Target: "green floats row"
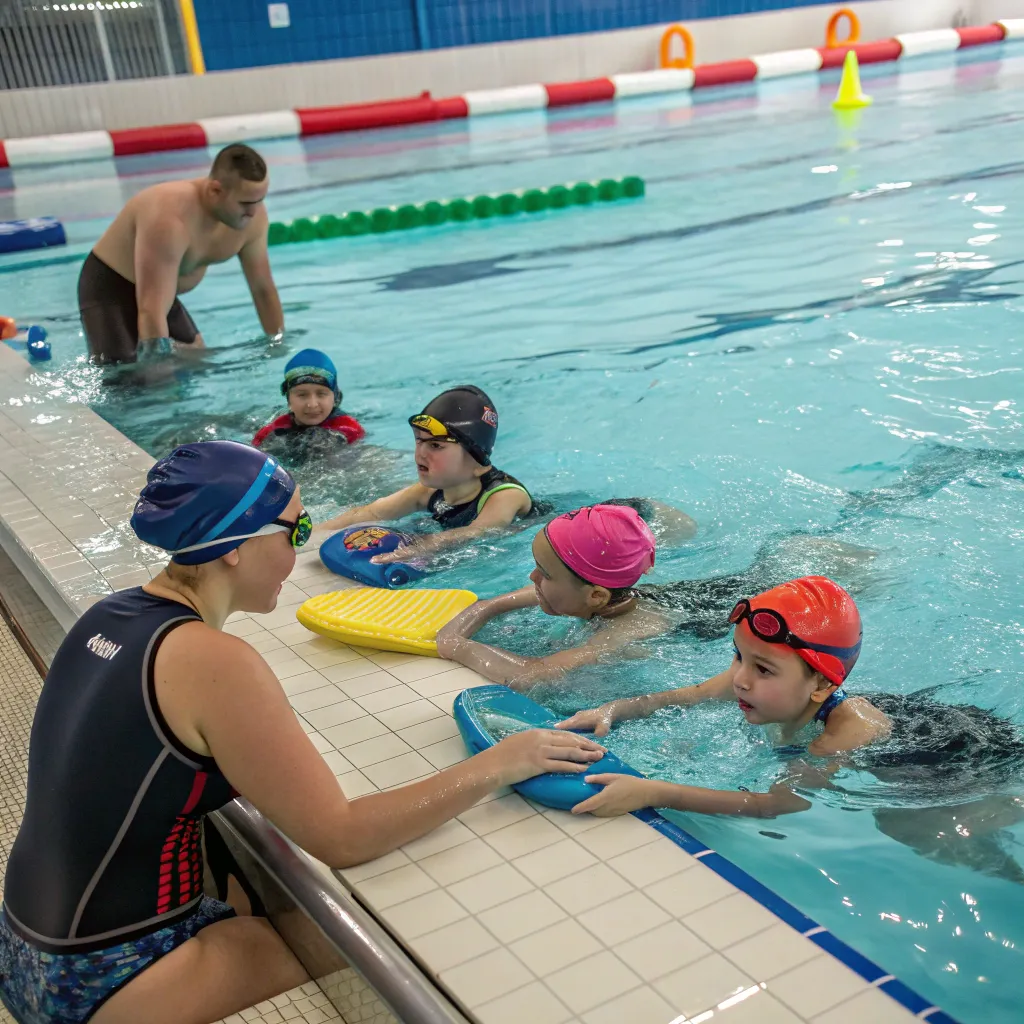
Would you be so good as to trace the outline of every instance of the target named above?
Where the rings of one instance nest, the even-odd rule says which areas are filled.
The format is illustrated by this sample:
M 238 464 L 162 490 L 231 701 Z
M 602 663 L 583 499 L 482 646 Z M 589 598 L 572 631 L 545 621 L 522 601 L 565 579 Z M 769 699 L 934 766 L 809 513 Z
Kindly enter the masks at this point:
M 300 218 L 290 222 L 271 222 L 268 239 L 270 245 L 381 233 L 443 224 L 533 213 L 642 197 L 646 191 L 644 181 L 636 175 L 619 179 L 610 179 L 493 195 L 486 194 L 475 197 L 380 208 L 365 212 L 355 211 L 336 216 L 331 214 L 310 218 Z

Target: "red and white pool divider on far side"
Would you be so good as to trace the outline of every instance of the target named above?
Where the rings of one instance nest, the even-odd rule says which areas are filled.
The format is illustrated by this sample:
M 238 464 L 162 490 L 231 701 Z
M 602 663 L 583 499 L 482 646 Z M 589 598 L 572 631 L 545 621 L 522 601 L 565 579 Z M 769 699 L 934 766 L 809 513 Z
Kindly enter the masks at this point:
M 999 43 L 1005 39 L 1024 38 L 1024 19 L 1010 19 L 983 26 L 932 30 L 902 34 L 887 40 L 825 48 L 799 49 L 683 69 L 667 69 L 621 74 L 584 81 L 544 85 L 538 84 L 469 92 L 462 96 L 436 100 L 426 93 L 414 98 L 364 104 L 215 117 L 189 123 L 117 130 L 105 130 L 0 140 L 0 167 L 19 167 L 225 145 L 234 142 L 301 137 L 440 120 L 613 101 L 625 97 L 687 91 L 694 89 L 802 74 L 841 66 L 849 49 L 855 51 L 861 64 L 887 62 L 974 46 Z

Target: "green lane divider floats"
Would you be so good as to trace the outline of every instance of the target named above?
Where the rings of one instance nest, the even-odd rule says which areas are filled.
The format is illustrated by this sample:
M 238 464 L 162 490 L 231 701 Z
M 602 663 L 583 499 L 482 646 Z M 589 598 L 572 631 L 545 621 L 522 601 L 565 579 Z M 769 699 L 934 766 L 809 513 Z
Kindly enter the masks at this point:
M 541 212 L 642 197 L 645 193 L 645 183 L 640 177 L 630 176 L 620 179 L 609 179 L 510 192 L 398 206 L 380 207 L 367 211 L 354 211 L 338 215 L 329 214 L 286 222 L 272 222 L 269 226 L 269 245 L 385 233 L 453 222 L 465 222 Z

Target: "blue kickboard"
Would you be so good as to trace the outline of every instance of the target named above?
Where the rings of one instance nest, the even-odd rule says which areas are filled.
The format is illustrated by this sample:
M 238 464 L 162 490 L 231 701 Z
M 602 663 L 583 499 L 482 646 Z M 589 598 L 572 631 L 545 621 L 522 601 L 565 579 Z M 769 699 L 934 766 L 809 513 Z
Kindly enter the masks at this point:
M 488 718 L 499 717 L 505 719 L 509 727 L 506 734 L 519 730 L 517 725 L 533 728 L 552 728 L 559 719 L 549 709 L 503 685 L 488 685 L 465 690 L 456 697 L 453 708 L 455 720 L 470 752 L 476 754 L 492 746 L 499 740 L 488 729 Z M 602 787 L 586 783 L 583 778 L 587 774 L 617 773 L 643 777 L 640 773 L 609 752 L 584 773 L 548 773 L 515 784 L 513 788 L 523 796 L 552 808 L 567 810 L 600 791 Z
M 342 530 L 325 540 L 319 550 L 320 560 L 331 572 L 357 581 L 367 586 L 394 589 L 422 578 L 426 575 L 424 570 L 413 564 L 397 563 L 378 565 L 371 562 L 373 556 L 395 550 L 401 544 L 408 544 L 413 540 L 410 536 L 383 526 L 368 524 L 358 524 Z

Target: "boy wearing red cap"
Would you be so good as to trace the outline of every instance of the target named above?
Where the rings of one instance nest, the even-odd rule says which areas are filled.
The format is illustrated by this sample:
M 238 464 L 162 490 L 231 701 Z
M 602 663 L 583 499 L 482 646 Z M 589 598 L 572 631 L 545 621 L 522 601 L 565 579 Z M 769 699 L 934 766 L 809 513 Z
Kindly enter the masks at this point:
M 847 697 L 842 685 L 855 665 L 861 648 L 861 621 L 855 602 L 843 588 L 824 576 L 809 576 L 788 582 L 750 599 L 738 600 L 728 620 L 734 625 L 734 659 L 726 671 L 700 684 L 631 699 L 616 700 L 558 723 L 561 729 L 593 731 L 596 737 L 606 735 L 615 722 L 649 715 L 660 708 L 692 705 L 708 701 L 735 701 L 749 724 L 779 726 L 779 743 L 788 745 L 805 726 L 819 721 L 824 729 L 806 748 L 811 755 L 828 757 L 849 752 L 890 735 L 892 721 L 866 698 Z M 603 786 L 602 791 L 575 807 L 574 812 L 616 816 L 648 805 L 704 813 L 766 817 L 806 809 L 811 804 L 781 784 L 764 793 L 720 791 L 622 775 L 588 776 L 587 781 Z

